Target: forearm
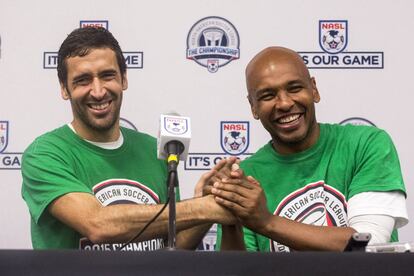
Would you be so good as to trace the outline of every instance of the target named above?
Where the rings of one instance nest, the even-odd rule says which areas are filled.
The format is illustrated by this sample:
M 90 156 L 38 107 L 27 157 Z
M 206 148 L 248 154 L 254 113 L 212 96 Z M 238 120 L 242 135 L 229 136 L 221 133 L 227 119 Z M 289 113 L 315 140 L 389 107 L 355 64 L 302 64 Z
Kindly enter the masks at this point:
M 234 225 L 222 225 L 222 230 L 221 249 L 222 251 L 233 250 L 246 250 L 244 242 L 244 238 L 242 228 L 242 226 L 238 223 Z
M 177 248 L 182 249 L 188 249 L 192 250 L 196 249 L 205 235 L 211 227 L 213 223 L 208 223 L 201 225 L 192 227 L 188 229 L 183 230 L 177 233 Z
M 162 205 L 117 205 L 102 208 L 96 217 L 94 230 L 95 236 L 93 239 L 98 242 L 124 242 L 134 237 L 155 215 L 161 209 Z M 220 220 L 220 214 L 210 212 L 212 200 L 205 198 L 197 198 L 176 203 L 176 229 L 178 233 L 186 229 L 205 224 L 211 223 L 216 220 Z M 168 207 L 161 214 L 142 234 L 138 240 L 145 240 L 156 237 L 166 237 L 168 232 Z M 183 235 L 192 240 L 183 242 L 183 238 L 179 239 L 179 244 L 183 244 L 183 248 L 189 248 L 193 246 L 197 239 L 201 240 L 200 236 L 204 235 L 206 230 L 206 226 L 194 229 Z
M 350 227 L 341 227 L 319 226 L 310 225 L 294 221 L 278 216 L 272 216 L 272 217 L 263 229 L 252 229 L 256 232 L 285 245 L 295 250 L 332 251 L 343 251 L 351 235 L 357 231 Z

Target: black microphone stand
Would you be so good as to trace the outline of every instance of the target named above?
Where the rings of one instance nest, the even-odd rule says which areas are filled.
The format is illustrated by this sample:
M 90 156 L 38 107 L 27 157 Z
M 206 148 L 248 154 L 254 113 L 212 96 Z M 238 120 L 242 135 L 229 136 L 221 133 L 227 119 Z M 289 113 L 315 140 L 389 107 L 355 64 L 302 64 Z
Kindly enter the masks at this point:
M 169 213 L 168 236 L 168 250 L 176 250 L 176 197 L 175 188 L 179 186 L 177 169 L 179 161 L 179 156 L 184 150 L 184 146 L 181 142 L 177 141 L 169 141 L 166 145 L 168 156 L 168 177 L 167 182 L 169 202 Z

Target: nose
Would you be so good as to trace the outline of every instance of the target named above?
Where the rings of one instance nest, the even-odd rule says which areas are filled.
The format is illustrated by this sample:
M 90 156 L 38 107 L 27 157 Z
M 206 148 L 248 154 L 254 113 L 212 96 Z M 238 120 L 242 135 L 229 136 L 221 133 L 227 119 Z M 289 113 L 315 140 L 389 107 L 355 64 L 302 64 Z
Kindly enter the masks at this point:
M 288 93 L 284 91 L 280 91 L 276 97 L 275 108 L 282 111 L 288 111 L 294 106 L 294 102 L 292 98 Z
M 106 90 L 103 85 L 100 79 L 95 77 L 92 82 L 90 94 L 92 97 L 98 100 L 103 99 L 106 93 Z

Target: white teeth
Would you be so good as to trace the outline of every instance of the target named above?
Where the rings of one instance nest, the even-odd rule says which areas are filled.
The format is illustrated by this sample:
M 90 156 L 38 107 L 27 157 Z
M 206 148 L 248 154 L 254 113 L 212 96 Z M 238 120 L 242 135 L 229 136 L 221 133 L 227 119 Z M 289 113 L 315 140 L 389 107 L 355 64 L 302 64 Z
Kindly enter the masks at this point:
M 90 107 L 93 109 L 98 110 L 102 110 L 108 107 L 109 106 L 109 102 L 105 102 L 107 103 L 97 104 L 90 104 Z
M 300 117 L 300 114 L 293 114 L 295 115 L 291 115 L 284 117 L 283 117 L 279 119 L 278 120 L 279 123 L 289 123 L 296 120 Z

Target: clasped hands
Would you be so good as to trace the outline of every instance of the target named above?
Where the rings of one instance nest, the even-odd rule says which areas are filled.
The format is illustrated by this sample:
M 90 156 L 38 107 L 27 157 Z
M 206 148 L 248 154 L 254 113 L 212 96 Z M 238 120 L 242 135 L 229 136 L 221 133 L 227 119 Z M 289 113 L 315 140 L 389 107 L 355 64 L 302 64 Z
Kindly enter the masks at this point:
M 216 203 L 230 211 L 232 215 L 237 219 L 235 223 L 239 223 L 251 229 L 262 229 L 266 224 L 268 220 L 272 215 L 267 209 L 266 198 L 263 190 L 257 180 L 250 176 L 245 176 L 243 172 L 239 167 L 239 161 L 236 157 L 231 157 L 221 161 L 208 173 L 204 174 L 197 185 L 195 194 L 199 196 L 203 195 L 212 195 Z

